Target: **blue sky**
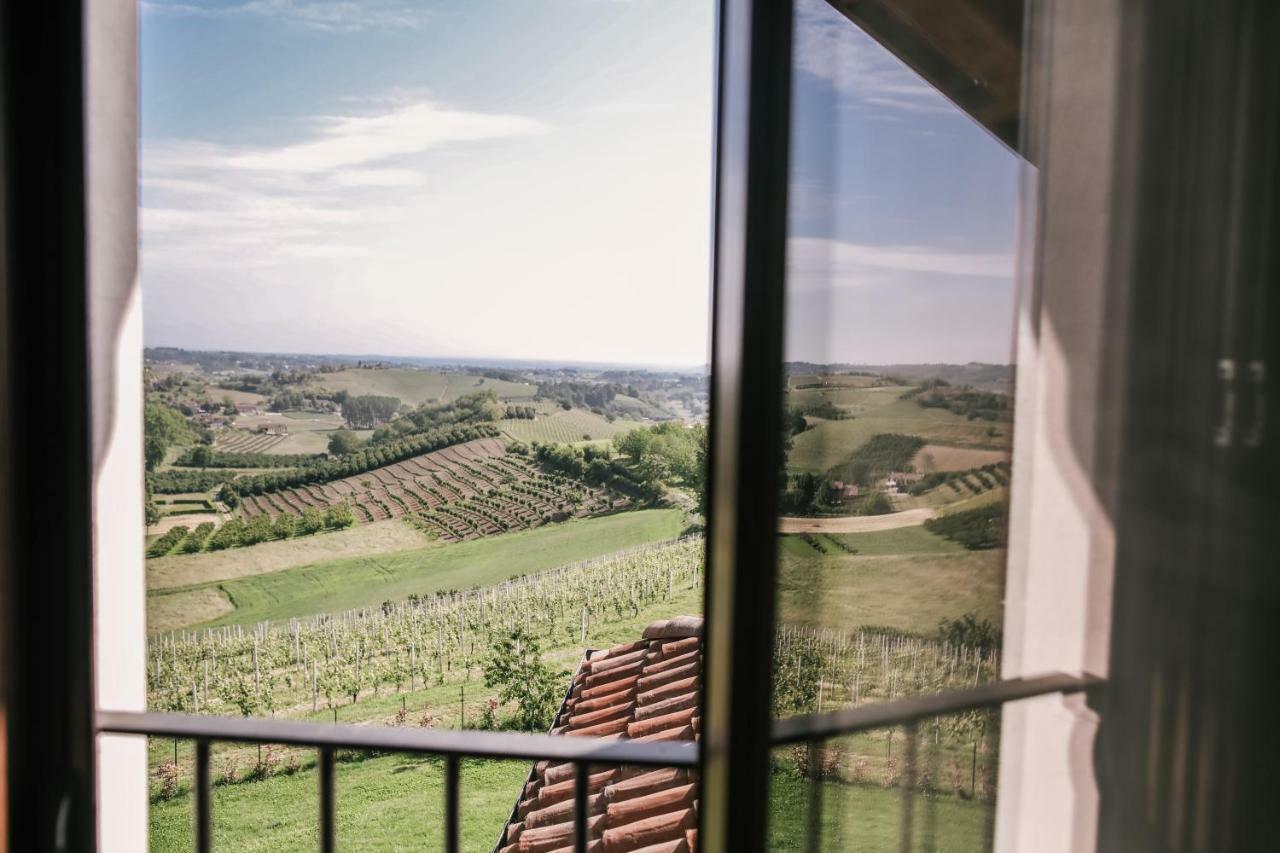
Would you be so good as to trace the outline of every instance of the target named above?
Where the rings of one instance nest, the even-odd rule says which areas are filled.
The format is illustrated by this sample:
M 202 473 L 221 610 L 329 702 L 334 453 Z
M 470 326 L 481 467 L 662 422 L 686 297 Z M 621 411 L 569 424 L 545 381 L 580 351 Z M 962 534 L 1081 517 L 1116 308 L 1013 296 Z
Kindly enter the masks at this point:
M 314 0 L 147 1 L 142 3 L 142 269 L 147 343 L 185 347 L 459 357 L 505 357 L 690 365 L 704 362 L 707 348 L 714 4 L 687 0 Z M 819 0 L 799 3 L 788 355 L 821 361 L 1006 361 L 1009 353 L 1015 158 Z

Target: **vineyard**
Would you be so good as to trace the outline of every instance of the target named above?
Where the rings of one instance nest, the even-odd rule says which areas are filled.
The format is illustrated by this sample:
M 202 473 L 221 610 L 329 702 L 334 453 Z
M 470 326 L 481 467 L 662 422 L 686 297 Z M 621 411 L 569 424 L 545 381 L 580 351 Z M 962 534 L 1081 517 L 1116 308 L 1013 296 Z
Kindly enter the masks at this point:
M 609 420 L 604 416 L 588 410 L 575 408 L 571 410 L 560 410 L 550 414 L 538 413 L 534 419 L 507 419 L 498 423 L 503 433 L 515 440 L 527 442 L 558 443 L 568 444 L 586 440 L 609 439 L 620 433 L 642 426 L 640 422 L 621 419 Z
M 284 435 L 272 435 L 241 430 L 230 429 L 220 432 L 215 440 L 213 447 L 218 451 L 228 453 L 265 453 L 271 448 L 285 441 L 288 437 Z
M 498 641 L 518 629 L 536 638 L 552 660 L 573 660 L 596 641 L 622 642 L 648 620 L 696 609 L 703 578 L 703 539 L 688 537 L 512 579 L 492 586 L 384 604 L 377 608 L 241 627 L 214 628 L 151 637 L 147 652 L 148 708 L 193 713 L 338 718 L 380 725 L 489 726 L 502 708 L 480 681 L 486 659 Z M 973 686 L 996 679 L 1001 662 L 996 651 L 868 629 L 844 631 L 782 627 L 775 638 L 775 714 L 788 716 Z M 925 788 L 991 802 L 990 719 L 972 714 L 921 723 L 927 758 L 919 784 Z M 882 730 L 831 740 L 819 751 L 822 779 L 891 789 L 900 783 L 902 731 Z M 270 748 L 254 757 L 252 749 L 225 744 L 216 755 L 224 783 L 241 778 L 236 768 L 248 766 L 247 779 L 309 767 L 308 751 Z M 156 740 L 150 753 L 160 800 L 173 795 L 191 750 Z M 775 757 L 784 772 L 813 773 L 801 748 Z M 509 784 L 513 797 L 521 775 Z
M 463 678 L 482 661 L 494 639 L 519 627 L 544 642 L 546 648 L 581 648 L 594 628 L 637 617 L 645 608 L 672 600 L 702 585 L 704 543 L 699 536 L 632 549 L 601 558 L 514 579 L 493 586 L 392 603 L 376 608 L 258 625 L 255 629 L 228 627 L 155 636 L 148 644 L 148 695 L 151 708 L 216 713 L 331 708 L 386 691 L 412 690 Z M 775 643 L 778 712 L 782 715 L 812 712 L 972 686 L 995 679 L 1000 665 L 998 653 L 920 638 L 862 630 L 841 632 L 790 627 L 778 631 Z
M 525 457 L 507 453 L 504 441 L 491 437 L 468 441 L 328 483 L 302 485 L 243 498 L 243 510 L 246 516 L 289 514 L 299 516 L 345 503 L 352 507 L 359 520 L 372 521 L 403 516 L 444 541 L 461 541 L 609 511 L 626 506 L 626 500 L 567 477 L 546 473 Z
M 254 630 L 232 627 L 156 636 L 148 643 L 148 705 L 154 709 L 247 714 L 350 704 L 382 690 L 414 689 L 464 679 L 500 634 L 521 628 L 545 641 L 548 648 L 580 646 L 594 626 L 635 617 L 644 608 L 701 586 L 703 544 L 701 538 L 688 538 L 664 544 L 646 546 L 473 590 L 386 604 L 381 608 L 260 625 Z

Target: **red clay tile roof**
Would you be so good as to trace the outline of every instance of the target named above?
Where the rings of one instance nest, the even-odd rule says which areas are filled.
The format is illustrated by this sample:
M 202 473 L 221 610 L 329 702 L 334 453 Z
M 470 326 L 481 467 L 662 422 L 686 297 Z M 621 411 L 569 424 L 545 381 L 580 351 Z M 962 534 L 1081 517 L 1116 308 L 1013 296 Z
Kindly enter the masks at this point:
M 552 733 L 615 740 L 659 741 L 699 739 L 702 653 L 702 618 L 681 617 L 651 624 L 638 641 L 591 653 L 582 661 Z M 692 774 L 684 769 L 600 768 L 588 776 L 588 852 L 598 853 L 695 853 L 697 837 L 698 783 Z M 537 763 L 498 845 L 499 853 L 573 853 L 574 774 L 573 764 Z

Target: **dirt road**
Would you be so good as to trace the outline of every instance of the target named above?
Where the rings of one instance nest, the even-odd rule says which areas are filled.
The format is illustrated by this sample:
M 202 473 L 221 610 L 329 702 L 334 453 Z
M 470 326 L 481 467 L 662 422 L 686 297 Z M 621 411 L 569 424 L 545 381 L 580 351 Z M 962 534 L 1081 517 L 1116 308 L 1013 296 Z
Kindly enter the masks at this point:
M 779 533 L 858 533 L 878 531 L 919 525 L 927 520 L 938 516 L 938 511 L 928 508 L 918 508 L 895 513 L 871 516 L 851 516 L 820 518 L 780 517 Z

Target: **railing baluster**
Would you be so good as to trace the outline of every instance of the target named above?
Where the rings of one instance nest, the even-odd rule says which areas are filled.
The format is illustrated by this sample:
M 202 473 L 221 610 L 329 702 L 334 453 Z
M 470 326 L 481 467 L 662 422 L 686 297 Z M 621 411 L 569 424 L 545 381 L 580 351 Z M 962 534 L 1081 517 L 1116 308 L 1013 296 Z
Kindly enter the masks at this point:
M 333 853 L 336 849 L 335 805 L 335 776 L 334 751 L 332 747 L 321 746 L 318 753 L 319 811 L 319 836 L 321 853 Z
M 924 799 L 923 838 L 921 846 L 922 853 L 937 853 L 938 848 L 937 839 L 938 830 L 937 819 L 937 793 L 941 771 L 939 754 L 940 720 L 936 719 L 931 721 L 934 735 L 931 743 L 926 733 L 926 755 L 923 787 Z
M 903 799 L 902 804 L 902 820 L 900 832 L 900 853 L 913 853 L 914 808 L 918 739 L 917 724 L 913 721 L 905 726 L 906 742 L 902 780 Z
M 807 755 L 809 784 L 808 791 L 807 835 L 806 850 L 810 853 L 817 853 L 822 850 L 822 824 L 823 798 L 821 758 L 820 749 L 823 741 L 809 741 Z
M 211 820 L 210 759 L 210 740 L 200 738 L 196 743 L 196 752 L 193 784 L 195 799 L 195 849 L 197 853 L 209 853 L 212 849 Z
M 576 762 L 575 767 L 575 783 L 574 794 L 575 798 L 574 813 L 574 848 L 577 853 L 586 853 L 588 841 L 588 817 L 587 798 L 589 783 L 589 766 L 584 762 Z
M 445 835 L 445 853 L 458 853 L 459 847 L 459 813 L 460 761 L 457 755 L 447 755 L 445 759 L 445 777 L 444 781 L 445 793 L 445 813 L 444 817 Z

